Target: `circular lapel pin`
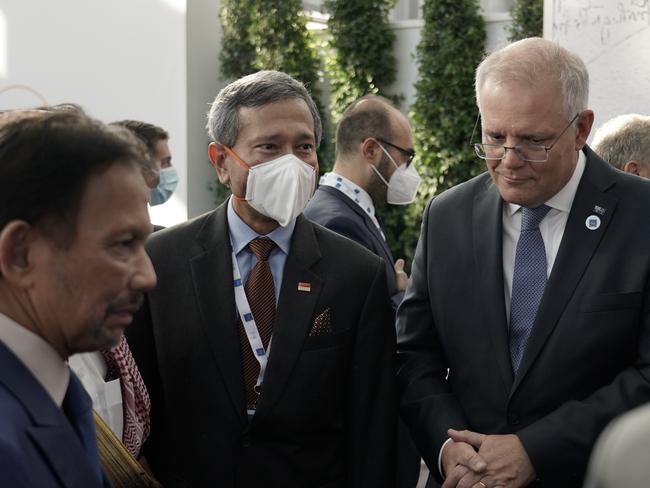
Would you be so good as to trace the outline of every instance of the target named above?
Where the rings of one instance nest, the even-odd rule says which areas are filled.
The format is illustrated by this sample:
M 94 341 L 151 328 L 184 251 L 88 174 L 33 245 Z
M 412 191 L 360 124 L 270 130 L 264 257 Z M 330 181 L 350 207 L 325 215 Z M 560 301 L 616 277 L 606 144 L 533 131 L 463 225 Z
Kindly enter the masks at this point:
M 595 215 L 591 215 L 586 219 L 585 224 L 588 230 L 596 230 L 600 227 L 601 223 L 601 220 L 599 216 Z

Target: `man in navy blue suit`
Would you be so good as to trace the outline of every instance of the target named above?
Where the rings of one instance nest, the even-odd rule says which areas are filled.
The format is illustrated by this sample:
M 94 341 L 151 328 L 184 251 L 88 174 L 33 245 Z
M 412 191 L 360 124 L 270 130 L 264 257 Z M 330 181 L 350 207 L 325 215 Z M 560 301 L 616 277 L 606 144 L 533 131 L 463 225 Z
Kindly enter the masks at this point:
M 147 211 L 148 191 L 141 173 L 143 155 L 133 137 L 120 128 L 111 128 L 80 113 L 32 110 L 8 112 L 0 115 L 0 486 L 88 488 L 110 486 L 100 466 L 90 398 L 66 363 L 69 356 L 77 352 L 109 348 L 117 344 L 143 299 L 143 293 L 155 285 L 155 275 L 143 243 L 152 230 Z
M 304 211 L 306 217 L 362 245 L 383 259 L 386 267 L 388 289 L 394 309 L 400 304 L 408 282 L 403 259 L 394 260 L 386 239 L 381 222 L 375 211 L 388 203 L 402 205 L 410 203 L 414 200 L 421 179 L 412 163 L 415 153 L 413 149 L 411 128 L 408 120 L 392 103 L 383 97 L 368 95 L 353 102 L 344 112 L 337 128 L 336 141 L 336 159 L 333 171 L 322 177 L 320 185 Z M 418 480 L 420 468 L 420 457 L 404 427 L 398 430 L 398 453 L 397 486 L 401 488 L 414 488 Z
M 384 259 L 388 280 L 389 293 L 395 310 L 400 302 L 408 282 L 403 259 L 394 260 L 385 238 L 384 231 L 376 211 L 388 204 L 405 205 L 414 200 L 421 179 L 412 163 L 415 153 L 413 149 L 411 128 L 408 120 L 392 103 L 383 97 L 368 95 L 353 102 L 344 112 L 337 128 L 336 141 L 336 160 L 332 171 L 321 178 L 320 185 L 304 211 L 306 217 L 362 245 Z

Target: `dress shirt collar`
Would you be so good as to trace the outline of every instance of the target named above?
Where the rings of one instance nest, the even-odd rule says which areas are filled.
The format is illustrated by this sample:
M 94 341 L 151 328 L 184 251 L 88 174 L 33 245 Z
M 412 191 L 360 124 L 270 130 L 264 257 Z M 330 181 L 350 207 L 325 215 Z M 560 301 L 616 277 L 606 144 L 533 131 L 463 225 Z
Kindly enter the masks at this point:
M 371 197 L 365 190 L 348 179 L 334 172 L 330 172 L 322 176 L 319 182 L 321 185 L 333 187 L 339 190 L 352 200 L 366 213 L 371 217 L 375 217 L 375 208 Z
M 578 160 L 572 176 L 565 186 L 555 195 L 545 202 L 546 205 L 559 211 L 569 213 L 586 165 L 586 157 L 583 151 L 578 151 Z M 509 217 L 515 214 L 522 206 L 508 203 L 506 207 L 507 214 Z
M 25 366 L 39 382 L 57 405 L 61 407 L 69 383 L 69 368 L 53 347 L 42 338 L 0 312 L 0 340 Z
M 261 236 L 243 221 L 235 211 L 232 204 L 232 198 L 231 196 L 228 203 L 227 214 L 228 226 L 232 245 L 236 256 L 247 246 L 249 242 L 258 237 L 266 237 L 274 241 L 277 246 L 287 255 L 289 254 L 291 238 L 295 227 L 295 219 L 285 227 L 279 226 L 267 235 Z

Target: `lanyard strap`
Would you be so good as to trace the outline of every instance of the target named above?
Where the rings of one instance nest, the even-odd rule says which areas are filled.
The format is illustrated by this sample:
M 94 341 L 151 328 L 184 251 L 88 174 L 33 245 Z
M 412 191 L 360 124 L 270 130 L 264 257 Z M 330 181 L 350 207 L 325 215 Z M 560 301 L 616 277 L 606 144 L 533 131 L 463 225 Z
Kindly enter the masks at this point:
M 259 363 L 260 369 L 255 388 L 259 395 L 259 389 L 263 381 L 265 372 L 267 365 L 271 347 L 271 339 L 266 349 L 263 344 L 245 292 L 241 275 L 235 253 L 231 243 L 231 249 L 234 291 L 237 309 L 254 356 Z

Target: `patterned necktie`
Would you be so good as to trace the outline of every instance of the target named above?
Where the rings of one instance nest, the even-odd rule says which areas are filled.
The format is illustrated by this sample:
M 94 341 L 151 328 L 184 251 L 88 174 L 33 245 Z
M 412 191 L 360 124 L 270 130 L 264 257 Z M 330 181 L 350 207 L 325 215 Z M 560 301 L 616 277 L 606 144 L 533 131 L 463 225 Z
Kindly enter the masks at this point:
M 150 399 L 146 388 L 124 335 L 123 334 L 120 343 L 112 349 L 107 351 L 101 351 L 107 365 L 107 382 L 113 376 L 120 379 L 124 417 L 122 442 L 130 453 L 137 458 L 143 443 L 149 435 L 150 429 Z
M 96 474 L 99 482 L 103 479 L 98 451 L 92 407 L 92 400 L 75 374 L 70 370 L 69 384 L 62 405 L 62 409 L 78 436 L 88 456 L 88 459 Z
M 250 272 L 244 288 L 249 305 L 264 347 L 268 348 L 272 332 L 273 323 L 275 318 L 276 306 L 275 290 L 273 278 L 268 259 L 275 245 L 272 240 L 264 238 L 257 238 L 248 243 L 248 247 L 255 255 L 258 260 Z M 260 369 L 259 364 L 254 355 L 243 326 L 240 321 L 239 327 L 247 406 L 251 407 L 255 405 L 257 400 L 257 395 L 255 388 Z
M 551 208 L 543 205 L 532 209 L 522 207 L 522 219 L 520 235 L 517 243 L 512 286 L 510 332 L 510 348 L 512 368 L 516 374 L 525 350 L 528 339 L 532 330 L 537 312 L 545 287 L 547 279 L 547 263 L 545 246 L 539 228 L 539 224 Z

